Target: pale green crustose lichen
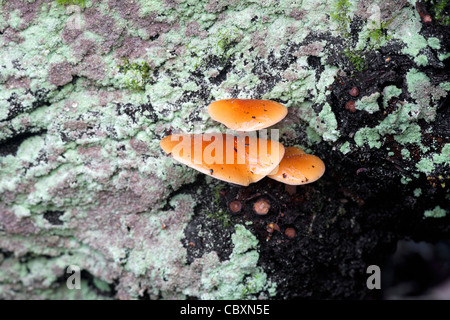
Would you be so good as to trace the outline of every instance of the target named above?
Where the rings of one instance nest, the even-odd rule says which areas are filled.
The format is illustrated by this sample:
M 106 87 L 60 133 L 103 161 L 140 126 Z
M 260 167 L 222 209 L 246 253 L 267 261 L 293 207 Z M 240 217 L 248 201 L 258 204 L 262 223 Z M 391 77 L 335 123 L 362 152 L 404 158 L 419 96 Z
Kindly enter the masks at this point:
M 429 210 L 427 210 L 424 212 L 424 216 L 427 218 L 431 217 L 432 218 L 440 218 L 445 217 L 447 213 L 445 209 L 443 209 L 439 206 L 437 206 L 433 209 Z

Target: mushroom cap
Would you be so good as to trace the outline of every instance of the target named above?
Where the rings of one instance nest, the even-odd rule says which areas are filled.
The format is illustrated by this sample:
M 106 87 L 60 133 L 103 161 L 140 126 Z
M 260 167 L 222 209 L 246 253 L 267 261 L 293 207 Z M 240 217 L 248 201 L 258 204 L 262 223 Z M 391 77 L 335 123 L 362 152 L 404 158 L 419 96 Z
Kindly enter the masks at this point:
M 283 145 L 275 141 L 246 136 L 236 136 L 228 134 L 218 133 L 210 133 L 206 134 L 174 134 L 166 137 L 161 140 L 160 145 L 162 149 L 176 160 L 214 178 L 243 186 L 247 186 L 251 183 L 259 181 L 266 176 L 276 168 L 284 155 L 284 149 Z
M 286 184 L 293 185 L 299 185 L 311 183 L 319 179 L 325 173 L 325 164 L 320 158 L 314 155 L 307 154 L 299 148 L 293 147 L 287 147 L 284 156 L 277 169 L 270 173 L 268 177 Z
M 222 123 L 229 128 L 236 131 L 254 131 L 269 127 L 282 120 L 287 114 L 287 108 L 283 105 L 274 101 L 268 100 L 246 99 L 227 99 L 213 102 L 208 107 L 208 112 L 211 118 Z

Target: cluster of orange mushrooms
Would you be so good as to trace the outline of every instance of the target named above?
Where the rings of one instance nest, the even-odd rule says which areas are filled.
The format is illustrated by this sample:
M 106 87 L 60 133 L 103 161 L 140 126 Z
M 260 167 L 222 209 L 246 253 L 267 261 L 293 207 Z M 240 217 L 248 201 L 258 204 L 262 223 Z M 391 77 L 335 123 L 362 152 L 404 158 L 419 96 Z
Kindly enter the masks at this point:
M 316 181 L 324 174 L 325 166 L 322 160 L 316 156 L 305 153 L 302 149 L 295 147 L 285 147 L 277 141 L 253 137 L 247 135 L 213 134 L 190 134 L 183 133 L 167 136 L 160 141 L 161 148 L 176 160 L 214 178 L 239 185 L 246 186 L 267 177 L 289 185 L 301 185 Z M 287 114 L 287 108 L 282 104 L 268 100 L 244 99 L 228 99 L 212 102 L 208 108 L 208 112 L 211 118 L 223 124 L 230 129 L 240 132 L 247 132 L 259 130 L 269 127 L 282 120 Z M 234 141 L 234 154 L 231 162 L 227 156 L 225 144 L 223 142 L 223 160 L 211 163 L 202 160 L 205 152 L 211 152 L 212 136 L 222 135 L 222 141 Z M 189 142 L 189 149 L 178 148 L 180 139 Z M 200 161 L 192 156 L 195 150 L 201 150 L 202 154 Z M 259 152 L 264 143 L 266 152 Z M 249 148 L 251 143 L 256 144 L 256 148 Z M 237 148 L 241 144 L 246 148 Z

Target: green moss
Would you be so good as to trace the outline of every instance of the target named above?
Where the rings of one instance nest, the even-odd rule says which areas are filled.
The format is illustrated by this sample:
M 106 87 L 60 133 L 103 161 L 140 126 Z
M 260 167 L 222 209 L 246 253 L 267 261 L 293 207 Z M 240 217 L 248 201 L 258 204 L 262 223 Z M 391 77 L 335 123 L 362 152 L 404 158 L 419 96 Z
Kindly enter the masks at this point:
M 346 48 L 340 53 L 344 56 L 347 57 L 352 67 L 358 72 L 366 70 L 368 66 L 368 63 L 366 59 L 367 54 L 370 51 L 377 50 L 387 43 L 391 37 L 387 35 L 387 28 L 396 17 L 393 17 L 387 21 L 380 21 L 379 7 L 375 6 L 378 10 L 378 14 L 375 14 L 368 19 L 366 24 L 358 36 L 359 37 L 358 42 L 355 47 L 351 46 L 349 40 Z M 350 25 L 352 21 L 350 7 L 353 3 L 346 0 L 336 0 L 333 5 L 332 12 L 330 15 L 332 20 L 336 22 L 340 26 L 337 31 L 340 31 L 344 38 L 351 40 Z
M 218 221 L 222 223 L 224 227 L 228 227 L 232 225 L 232 222 L 229 214 L 225 209 L 224 211 L 223 206 L 220 200 L 221 199 L 220 190 L 222 190 L 223 186 L 224 185 L 219 182 L 214 188 L 212 194 L 213 192 L 214 197 L 212 203 L 212 205 L 209 214 L 208 212 L 208 217 Z
M 221 64 L 226 64 L 231 56 L 234 52 L 233 48 L 234 44 L 238 41 L 240 34 L 240 30 L 235 27 L 228 29 L 220 29 L 218 33 L 218 40 L 216 46 L 216 53 L 220 58 Z
M 356 50 L 348 48 L 347 48 L 343 51 L 343 55 L 347 57 L 355 70 L 359 72 L 367 69 L 367 66 L 365 56 L 365 52 L 361 50 Z
M 346 37 L 350 37 L 350 26 L 352 19 L 350 13 L 351 2 L 348 0 L 335 0 L 332 4 L 332 11 L 330 14 L 331 19 L 337 24 L 338 28 L 337 30 L 342 33 Z
M 376 50 L 378 49 L 391 39 L 391 37 L 386 35 L 387 28 L 392 22 L 395 18 L 395 16 L 387 21 L 382 22 L 378 21 L 378 24 L 375 20 L 370 21 L 371 25 L 368 25 L 367 40 L 368 41 L 367 48 L 369 50 Z
M 151 69 L 146 61 L 136 62 L 131 63 L 127 57 L 123 57 L 119 66 L 119 72 L 124 75 L 125 87 L 131 90 L 136 90 L 140 91 L 145 90 L 145 86 L 152 80 L 151 75 Z
M 86 3 L 86 0 L 56 0 L 57 4 L 60 5 L 66 6 L 67 5 L 78 5 L 82 7 L 85 7 Z
M 446 210 L 441 208 L 440 206 L 436 206 L 435 208 L 431 210 L 427 210 L 424 212 L 424 216 L 428 218 L 428 217 L 437 218 L 441 218 L 446 216 Z
M 434 14 L 433 18 L 441 24 L 441 25 L 448 26 L 450 25 L 450 17 L 449 12 L 445 10 L 445 9 L 449 3 L 449 0 L 427 0 L 431 5 L 431 10 L 432 10 Z

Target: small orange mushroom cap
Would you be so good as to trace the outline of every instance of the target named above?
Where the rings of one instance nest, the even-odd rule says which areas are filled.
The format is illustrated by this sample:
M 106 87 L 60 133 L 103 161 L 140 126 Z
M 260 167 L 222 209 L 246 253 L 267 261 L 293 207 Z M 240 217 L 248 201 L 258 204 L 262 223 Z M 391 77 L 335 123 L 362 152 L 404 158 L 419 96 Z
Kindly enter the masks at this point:
M 208 108 L 208 112 L 211 118 L 222 123 L 230 129 L 238 131 L 254 131 L 269 127 L 281 121 L 287 114 L 287 108 L 283 105 L 274 101 L 267 100 L 247 99 L 228 99 L 212 102 Z
M 265 177 L 277 167 L 284 155 L 284 149 L 283 145 L 275 141 L 246 136 L 236 136 L 228 134 L 216 133 L 210 133 L 208 134 L 174 134 L 163 138 L 160 142 L 161 148 L 167 153 L 172 155 L 174 159 L 203 173 L 218 179 L 240 185 L 245 186 L 258 181 Z
M 278 168 L 268 175 L 269 178 L 291 185 L 299 185 L 311 183 L 319 179 L 325 173 L 325 163 L 317 156 L 305 153 L 302 149 L 294 147 L 289 147 L 285 149 L 285 154 L 278 167 Z

